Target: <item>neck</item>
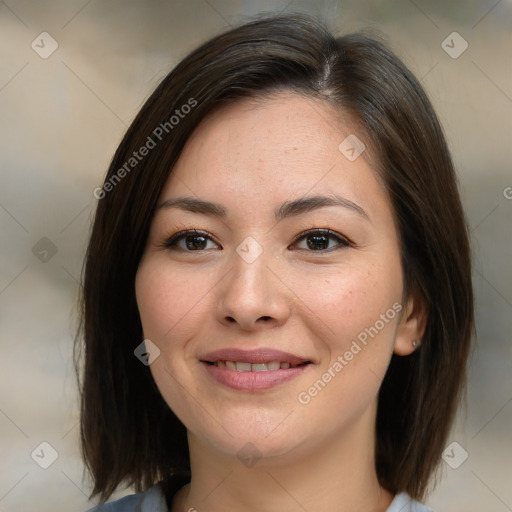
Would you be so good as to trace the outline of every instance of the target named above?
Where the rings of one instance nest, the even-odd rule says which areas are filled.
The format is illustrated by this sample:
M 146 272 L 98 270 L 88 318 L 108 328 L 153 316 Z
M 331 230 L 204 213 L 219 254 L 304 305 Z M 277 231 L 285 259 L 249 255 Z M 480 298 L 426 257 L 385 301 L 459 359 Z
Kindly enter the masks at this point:
M 264 510 L 268 512 L 295 512 L 302 509 L 312 512 L 322 510 L 335 510 L 339 512 L 385 512 L 394 497 L 380 486 L 376 474 L 374 460 L 374 442 L 375 408 L 367 412 L 371 417 L 362 417 L 344 433 L 334 432 L 331 438 L 316 442 L 314 446 L 299 446 L 290 453 L 273 457 L 264 457 L 251 467 L 246 467 L 237 457 L 220 452 L 189 432 L 189 444 L 192 481 L 176 495 L 173 502 L 172 512 L 200 511 L 205 512 L 220 512 L 226 510 L 252 512 Z

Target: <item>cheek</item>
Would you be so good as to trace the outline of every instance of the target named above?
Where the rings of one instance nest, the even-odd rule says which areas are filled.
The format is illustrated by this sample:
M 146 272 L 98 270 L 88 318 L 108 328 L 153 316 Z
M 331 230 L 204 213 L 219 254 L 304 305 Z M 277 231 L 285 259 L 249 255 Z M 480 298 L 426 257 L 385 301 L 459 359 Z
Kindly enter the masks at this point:
M 296 275 L 294 287 L 304 304 L 304 310 L 308 309 L 311 313 L 308 317 L 311 323 L 310 328 L 320 334 L 321 338 L 326 341 L 331 352 L 338 352 L 367 329 L 373 326 L 384 313 L 386 322 L 380 330 L 388 332 L 394 325 L 395 312 L 393 309 L 387 317 L 386 313 L 396 301 L 400 301 L 402 293 L 401 267 L 398 263 L 385 268 L 380 265 L 364 265 L 341 267 L 334 272 L 332 270 L 322 275 Z
M 314 418 L 328 430 L 335 432 L 340 422 L 349 423 L 359 418 L 375 399 L 390 361 L 399 317 L 401 293 L 400 267 L 396 269 L 376 267 L 371 269 L 367 267 L 356 270 L 352 267 L 351 272 L 335 274 L 317 281 L 316 287 L 311 283 L 305 287 L 310 298 L 306 304 L 315 314 L 310 316 L 311 324 L 309 328 L 317 334 L 317 347 L 326 354 L 316 375 L 301 389 L 297 399 L 309 416 Z
M 190 275 L 176 269 L 155 257 L 151 260 L 141 263 L 136 278 L 136 297 L 145 338 L 151 339 L 162 349 L 168 349 L 167 339 L 182 339 L 197 314 L 201 312 L 202 300 L 207 292 L 212 286 L 207 283 L 208 277 L 203 275 L 204 279 L 191 279 Z M 180 335 L 176 336 L 177 331 Z

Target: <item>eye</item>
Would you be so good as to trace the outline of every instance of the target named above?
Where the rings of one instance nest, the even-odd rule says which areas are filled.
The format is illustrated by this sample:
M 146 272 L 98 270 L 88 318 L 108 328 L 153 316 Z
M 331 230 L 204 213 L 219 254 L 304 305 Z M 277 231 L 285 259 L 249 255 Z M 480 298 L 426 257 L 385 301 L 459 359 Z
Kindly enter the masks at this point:
M 351 246 L 352 244 L 348 239 L 328 229 L 312 229 L 298 235 L 295 239 L 292 245 L 301 250 L 310 250 L 307 252 L 326 252 Z M 220 250 L 221 248 L 210 233 L 194 229 L 178 232 L 167 239 L 161 246 L 167 249 L 180 250 L 190 252 L 203 252 L 208 249 Z M 331 245 L 332 240 L 337 243 Z
M 170 249 L 177 249 L 190 252 L 195 251 L 201 252 L 206 249 L 219 249 L 218 245 L 209 233 L 202 231 L 193 230 L 182 231 L 173 235 L 163 243 L 163 247 Z M 208 247 L 209 242 L 213 243 L 216 247 Z
M 321 252 L 339 249 L 348 247 L 352 245 L 348 239 L 328 229 L 313 229 L 298 235 L 292 245 L 296 245 L 300 241 L 304 239 L 303 246 L 297 245 L 298 249 L 305 250 L 310 249 L 314 252 Z M 332 240 L 336 240 L 337 244 L 333 246 L 329 246 Z

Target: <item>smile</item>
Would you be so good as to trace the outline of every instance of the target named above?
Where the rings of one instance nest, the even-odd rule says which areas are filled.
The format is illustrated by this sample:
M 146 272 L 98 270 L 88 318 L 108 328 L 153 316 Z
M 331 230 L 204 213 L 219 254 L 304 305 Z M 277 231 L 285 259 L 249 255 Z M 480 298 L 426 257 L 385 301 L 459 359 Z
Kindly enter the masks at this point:
M 214 383 L 219 384 L 223 387 L 239 391 L 253 392 L 251 393 L 266 391 L 281 385 L 297 377 L 315 365 L 308 362 L 300 363 L 293 365 L 287 362 L 273 361 L 266 363 L 254 363 L 239 361 L 220 360 L 213 362 L 200 361 L 202 366 Z
M 249 350 L 245 348 L 226 347 L 200 356 L 199 361 L 211 379 L 222 386 L 241 391 L 257 392 L 268 390 L 291 380 L 300 375 L 315 365 L 315 361 L 298 355 L 268 347 L 261 347 Z
M 307 362 L 295 364 L 290 364 L 289 362 L 271 361 L 267 363 L 254 363 L 239 361 L 226 361 L 221 360 L 213 362 L 206 362 L 218 368 L 224 368 L 241 372 L 247 372 L 251 371 L 256 372 L 262 372 L 293 368 L 310 363 Z

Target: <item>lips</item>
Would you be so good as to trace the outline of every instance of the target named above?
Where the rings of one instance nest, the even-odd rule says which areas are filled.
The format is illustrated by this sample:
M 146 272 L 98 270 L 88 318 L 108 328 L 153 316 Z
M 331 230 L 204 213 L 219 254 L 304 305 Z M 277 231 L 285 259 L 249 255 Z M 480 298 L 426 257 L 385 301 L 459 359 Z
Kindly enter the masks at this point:
M 309 363 L 304 363 L 293 365 L 287 362 L 283 362 L 276 360 L 263 363 L 252 363 L 245 361 L 218 360 L 218 361 L 207 363 L 220 368 L 226 368 L 230 370 L 243 371 L 271 371 L 281 369 L 286 369 L 293 368 Z
M 223 385 L 236 390 L 253 392 L 266 390 L 289 381 L 298 376 L 311 365 L 311 361 L 290 353 L 267 348 L 252 350 L 245 350 L 230 348 L 211 352 L 199 358 L 207 372 L 214 380 Z
M 278 362 L 281 364 L 287 364 L 292 367 L 311 362 L 310 361 L 293 354 L 269 348 L 264 348 L 252 350 L 247 350 L 231 348 L 227 348 L 211 352 L 199 358 L 203 362 L 215 364 L 220 362 L 249 363 L 252 365 L 270 364 L 268 363 Z M 246 369 L 241 371 L 247 371 Z

